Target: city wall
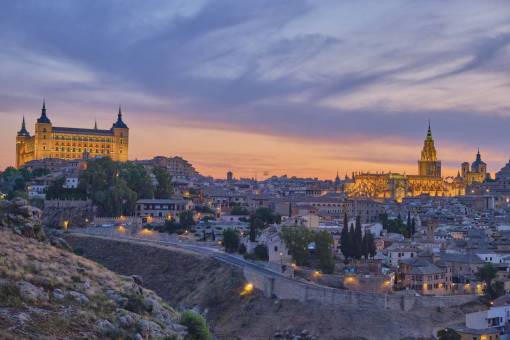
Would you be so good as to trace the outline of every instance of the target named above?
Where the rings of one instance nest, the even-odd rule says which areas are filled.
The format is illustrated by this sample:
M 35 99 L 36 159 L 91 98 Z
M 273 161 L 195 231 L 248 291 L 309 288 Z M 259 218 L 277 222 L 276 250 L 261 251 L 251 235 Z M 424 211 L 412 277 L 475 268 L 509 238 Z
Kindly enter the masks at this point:
M 477 299 L 476 295 L 432 296 L 417 296 L 413 293 L 409 292 L 403 292 L 396 294 L 377 294 L 325 287 L 300 282 L 290 279 L 278 276 L 270 276 L 259 273 L 245 267 L 244 272 L 245 278 L 268 297 L 276 296 L 281 299 L 294 299 L 303 302 L 316 302 L 328 305 L 348 305 L 361 308 L 376 308 L 407 311 L 413 308 L 426 307 L 446 307 L 460 305 Z

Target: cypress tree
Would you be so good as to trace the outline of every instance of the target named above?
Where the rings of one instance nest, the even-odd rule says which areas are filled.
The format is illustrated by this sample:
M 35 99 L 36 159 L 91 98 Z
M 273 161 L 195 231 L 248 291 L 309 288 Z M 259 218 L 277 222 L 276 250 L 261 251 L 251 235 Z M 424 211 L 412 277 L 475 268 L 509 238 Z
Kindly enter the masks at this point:
M 413 236 L 414 235 L 416 231 L 416 227 L 415 218 L 413 217 L 411 221 L 411 236 Z
M 361 219 L 359 215 L 358 215 L 356 219 L 356 224 L 354 234 L 354 245 L 353 249 L 355 259 L 360 259 L 362 254 L 362 232 Z
M 340 240 L 340 244 L 342 253 L 346 259 L 349 257 L 349 228 L 347 220 L 347 215 L 345 212 L 344 217 L 344 224 L 341 233 Z
M 408 211 L 407 219 L 406 230 L 407 234 L 406 237 L 410 238 L 412 236 L 412 232 L 411 217 L 410 211 Z
M 351 224 L 349 229 L 348 242 L 347 250 L 348 254 L 349 257 L 354 258 L 355 256 L 355 235 L 354 224 Z
M 361 255 L 366 259 L 368 259 L 368 234 L 370 234 L 370 232 L 366 231 L 362 238 Z
M 375 240 L 372 234 L 370 233 L 366 233 L 367 254 L 369 256 L 372 258 L 374 258 L 376 254 L 376 250 Z

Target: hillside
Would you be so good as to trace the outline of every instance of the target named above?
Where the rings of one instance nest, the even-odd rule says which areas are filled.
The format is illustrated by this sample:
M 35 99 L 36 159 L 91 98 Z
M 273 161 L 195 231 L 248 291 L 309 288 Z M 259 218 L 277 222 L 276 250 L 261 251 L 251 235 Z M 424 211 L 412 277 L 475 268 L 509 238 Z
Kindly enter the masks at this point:
M 107 338 L 140 339 L 182 339 L 187 333 L 186 327 L 179 324 L 179 314 L 152 291 L 143 288 L 141 278 L 121 276 L 88 259 L 75 255 L 67 250 L 52 246 L 40 226 L 40 210 L 26 206 L 23 200 L 12 202 L 0 200 L 0 339 L 103 339 Z M 66 242 L 52 237 L 52 242 L 66 248 Z
M 85 256 L 101 263 L 110 269 L 125 275 L 141 275 L 147 287 L 152 289 L 172 305 L 198 309 L 205 313 L 214 334 L 221 339 L 370 339 L 430 338 L 434 327 L 440 327 L 462 321 L 465 313 L 478 309 L 480 305 L 476 303 L 450 308 L 427 308 L 415 309 L 408 312 L 377 309 L 363 309 L 346 306 L 331 307 L 315 303 L 303 303 L 298 301 L 271 299 L 264 297 L 262 293 L 257 291 L 247 298 L 239 295 L 245 282 L 242 272 L 238 269 L 209 258 L 161 247 L 149 246 L 121 241 L 116 241 L 70 234 L 65 237 L 68 242 Z

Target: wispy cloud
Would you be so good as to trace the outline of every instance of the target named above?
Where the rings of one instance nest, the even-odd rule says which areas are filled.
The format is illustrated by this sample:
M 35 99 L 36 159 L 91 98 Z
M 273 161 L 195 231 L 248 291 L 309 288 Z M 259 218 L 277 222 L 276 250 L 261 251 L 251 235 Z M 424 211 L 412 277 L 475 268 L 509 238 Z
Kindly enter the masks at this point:
M 280 0 L 247 1 L 227 0 L 210 1 L 188 0 L 184 1 L 101 1 L 90 3 L 51 1 L 18 1 L 4 4 L 0 17 L 0 111 L 12 118 L 22 112 L 34 112 L 43 96 L 67 114 L 55 112 L 56 117 L 69 121 L 90 111 L 108 113 L 120 102 L 135 116 L 143 116 L 146 122 L 169 122 L 187 129 L 207 128 L 225 132 L 253 133 L 270 138 L 284 138 L 336 146 L 365 140 L 376 148 L 381 139 L 422 140 L 425 121 L 430 118 L 445 151 L 448 145 L 479 145 L 499 156 L 505 152 L 506 127 L 510 125 L 510 65 L 510 4 L 505 1 L 387 1 L 383 2 Z M 348 172 L 363 157 L 374 164 L 380 162 L 378 156 L 359 148 L 345 148 L 341 154 L 330 154 L 320 147 L 323 156 L 335 157 Z M 159 141 L 143 136 L 144 150 L 163 151 Z M 10 143 L 13 131 L 2 131 L 1 143 Z M 243 153 L 247 169 L 250 165 L 250 146 Z M 1 153 L 3 164 L 12 162 L 12 154 Z M 407 154 L 395 146 L 398 159 Z M 211 161 L 211 169 L 220 163 Z M 275 163 L 270 167 L 283 168 Z

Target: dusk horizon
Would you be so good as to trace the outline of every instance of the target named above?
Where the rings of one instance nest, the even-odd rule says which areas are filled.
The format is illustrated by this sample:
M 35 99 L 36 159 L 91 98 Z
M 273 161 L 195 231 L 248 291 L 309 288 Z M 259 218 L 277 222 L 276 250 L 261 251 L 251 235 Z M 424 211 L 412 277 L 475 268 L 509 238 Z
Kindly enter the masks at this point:
M 383 4 L 294 1 L 243 3 L 229 1 L 121 2 L 104 2 L 89 6 L 76 3 L 69 4 L 22 1 L 5 5 L 0 17 L 0 62 L 0 117 L 4 123 L 0 129 L 0 168 L 15 165 L 14 140 L 24 115 L 31 134 L 45 98 L 50 118 L 58 126 L 92 127 L 96 118 L 101 128 L 109 128 L 114 121 L 118 106 L 122 105 L 125 119 L 131 130 L 129 159 L 148 159 L 158 155 L 183 157 L 191 162 L 201 174 L 223 178 L 229 169 L 238 177 L 263 177 L 281 175 L 333 179 L 338 171 L 342 177 L 353 172 L 380 171 L 414 174 L 429 120 L 445 175 L 454 177 L 463 161 L 473 162 L 478 147 L 490 173 L 498 171 L 510 157 L 505 141 L 510 119 L 509 73 L 510 11 L 504 2 L 435 2 L 393 1 Z

